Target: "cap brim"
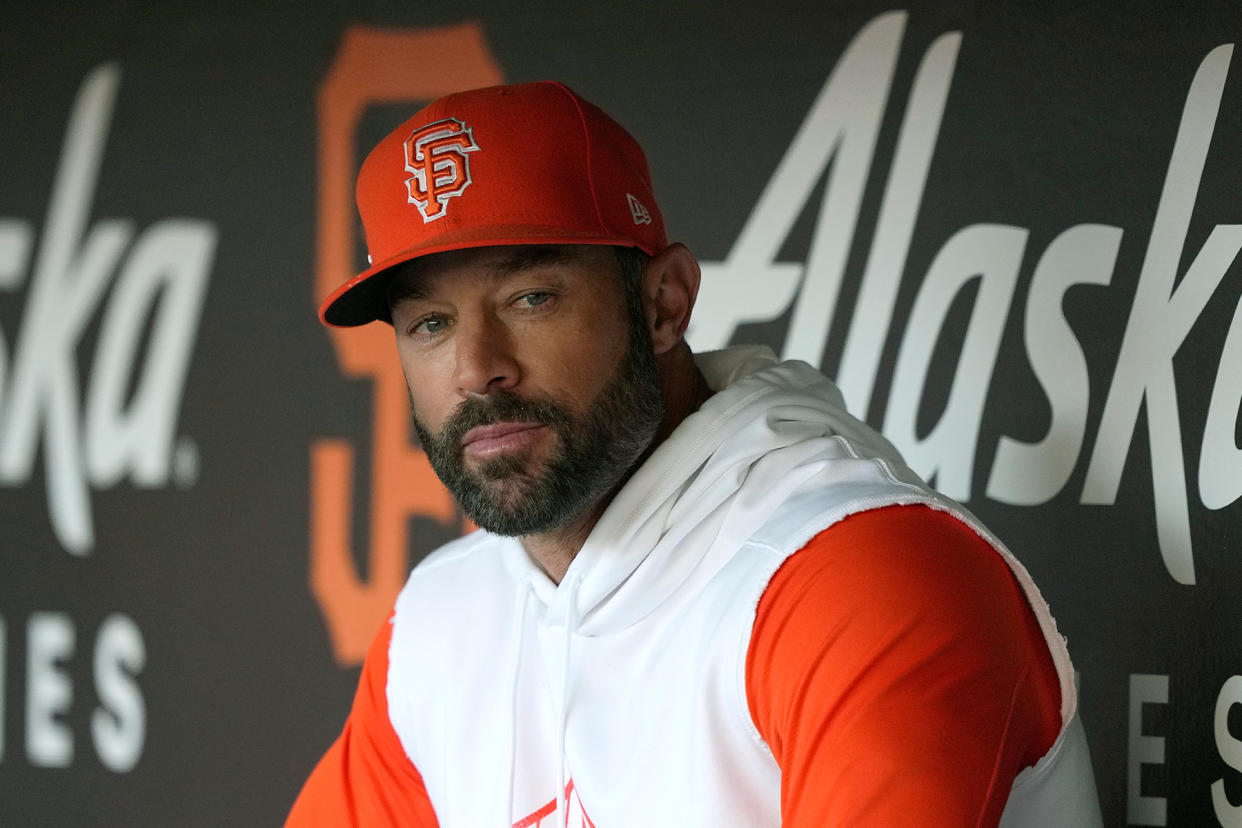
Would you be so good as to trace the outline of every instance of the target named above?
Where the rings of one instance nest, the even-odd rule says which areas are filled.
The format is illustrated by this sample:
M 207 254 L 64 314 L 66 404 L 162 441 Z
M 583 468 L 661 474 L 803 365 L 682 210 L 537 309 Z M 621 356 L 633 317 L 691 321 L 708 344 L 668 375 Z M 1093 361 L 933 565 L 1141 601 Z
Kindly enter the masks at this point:
M 437 236 L 434 244 L 417 245 L 371 266 L 336 289 L 320 306 L 319 317 L 324 324 L 335 327 L 353 327 L 379 320 L 388 321 L 387 304 L 387 291 L 393 267 L 424 256 L 463 249 L 509 245 L 566 244 L 613 245 L 627 247 L 639 247 L 650 255 L 656 255 L 659 250 L 648 250 L 637 244 L 635 239 L 607 233 L 566 233 L 564 228 L 511 224 L 484 228 L 476 227 L 443 233 Z

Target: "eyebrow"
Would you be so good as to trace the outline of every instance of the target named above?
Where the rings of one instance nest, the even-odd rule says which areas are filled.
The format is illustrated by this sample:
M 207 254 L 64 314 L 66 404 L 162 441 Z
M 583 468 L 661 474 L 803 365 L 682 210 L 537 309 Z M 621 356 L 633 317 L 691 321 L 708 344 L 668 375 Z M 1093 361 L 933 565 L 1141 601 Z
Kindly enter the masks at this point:
M 515 274 L 545 265 L 570 261 L 575 258 L 569 248 L 556 246 L 534 246 L 520 249 L 512 255 L 491 265 L 488 275 L 495 282 Z M 402 278 L 406 273 L 396 272 L 390 280 L 387 291 L 387 300 L 389 309 L 405 299 L 415 300 L 428 298 L 418 278 Z
M 387 305 L 389 309 L 393 308 L 400 302 L 407 299 L 417 299 L 424 298 L 425 294 L 421 287 L 416 279 L 402 279 L 402 273 L 394 273 L 390 279 L 386 291 Z

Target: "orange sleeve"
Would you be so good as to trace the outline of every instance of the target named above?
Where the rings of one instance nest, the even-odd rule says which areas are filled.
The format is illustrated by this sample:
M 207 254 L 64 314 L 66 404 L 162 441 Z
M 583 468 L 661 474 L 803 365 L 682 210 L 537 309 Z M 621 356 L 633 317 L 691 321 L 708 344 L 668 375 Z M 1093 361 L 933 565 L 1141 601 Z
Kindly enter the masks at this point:
M 413 828 L 436 828 L 438 823 L 419 773 L 407 756 L 389 720 L 386 691 L 391 623 L 385 623 L 373 642 L 366 658 L 352 708 L 342 733 L 317 765 L 301 791 L 285 824 L 287 828 L 363 826 L 370 828 L 386 826 L 409 826 Z
M 1036 619 L 1008 566 L 987 543 L 954 517 L 922 506 L 895 506 L 854 515 L 820 533 L 780 567 L 760 600 L 746 665 L 746 684 L 751 716 L 782 769 L 782 825 L 788 828 L 836 826 L 994 826 L 998 822 L 1018 770 L 1035 762 L 1053 744 L 1060 728 L 1060 692 L 1057 674 Z

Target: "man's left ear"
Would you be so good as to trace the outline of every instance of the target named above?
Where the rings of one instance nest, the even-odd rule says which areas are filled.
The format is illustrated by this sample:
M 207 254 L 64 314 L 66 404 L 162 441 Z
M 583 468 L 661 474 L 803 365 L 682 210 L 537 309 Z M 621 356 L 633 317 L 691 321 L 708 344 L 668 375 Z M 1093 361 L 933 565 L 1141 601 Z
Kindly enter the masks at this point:
M 649 260 L 644 270 L 642 287 L 644 310 L 654 351 L 658 355 L 665 353 L 682 341 L 698 292 L 701 276 L 699 264 L 685 244 L 674 243 Z

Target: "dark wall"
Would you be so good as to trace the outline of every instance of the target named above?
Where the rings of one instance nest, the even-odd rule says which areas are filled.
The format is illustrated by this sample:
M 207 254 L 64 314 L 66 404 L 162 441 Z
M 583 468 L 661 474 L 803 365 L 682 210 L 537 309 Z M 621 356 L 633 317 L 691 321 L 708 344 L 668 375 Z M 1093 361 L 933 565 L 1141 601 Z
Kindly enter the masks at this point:
M 853 409 L 887 432 L 918 469 L 977 513 L 1004 538 L 1042 586 L 1075 658 L 1098 783 L 1108 825 L 1238 825 L 1242 819 L 1242 420 L 1242 211 L 1237 196 L 1242 177 L 1242 13 L 1233 2 L 1116 4 L 935 3 L 895 9 L 864 3 L 603 4 L 409 3 L 247 5 L 6 3 L 0 14 L 0 825 L 257 825 L 278 823 L 349 709 L 359 656 L 412 563 L 461 529 L 461 518 L 409 440 L 405 399 L 383 330 L 329 333 L 314 318 L 317 299 L 366 260 L 352 206 L 352 179 L 365 150 L 424 101 L 454 89 L 505 81 L 559 78 L 615 115 L 647 148 L 670 236 L 687 242 L 704 264 L 705 284 L 690 339 L 698 349 L 756 340 L 836 375 Z

